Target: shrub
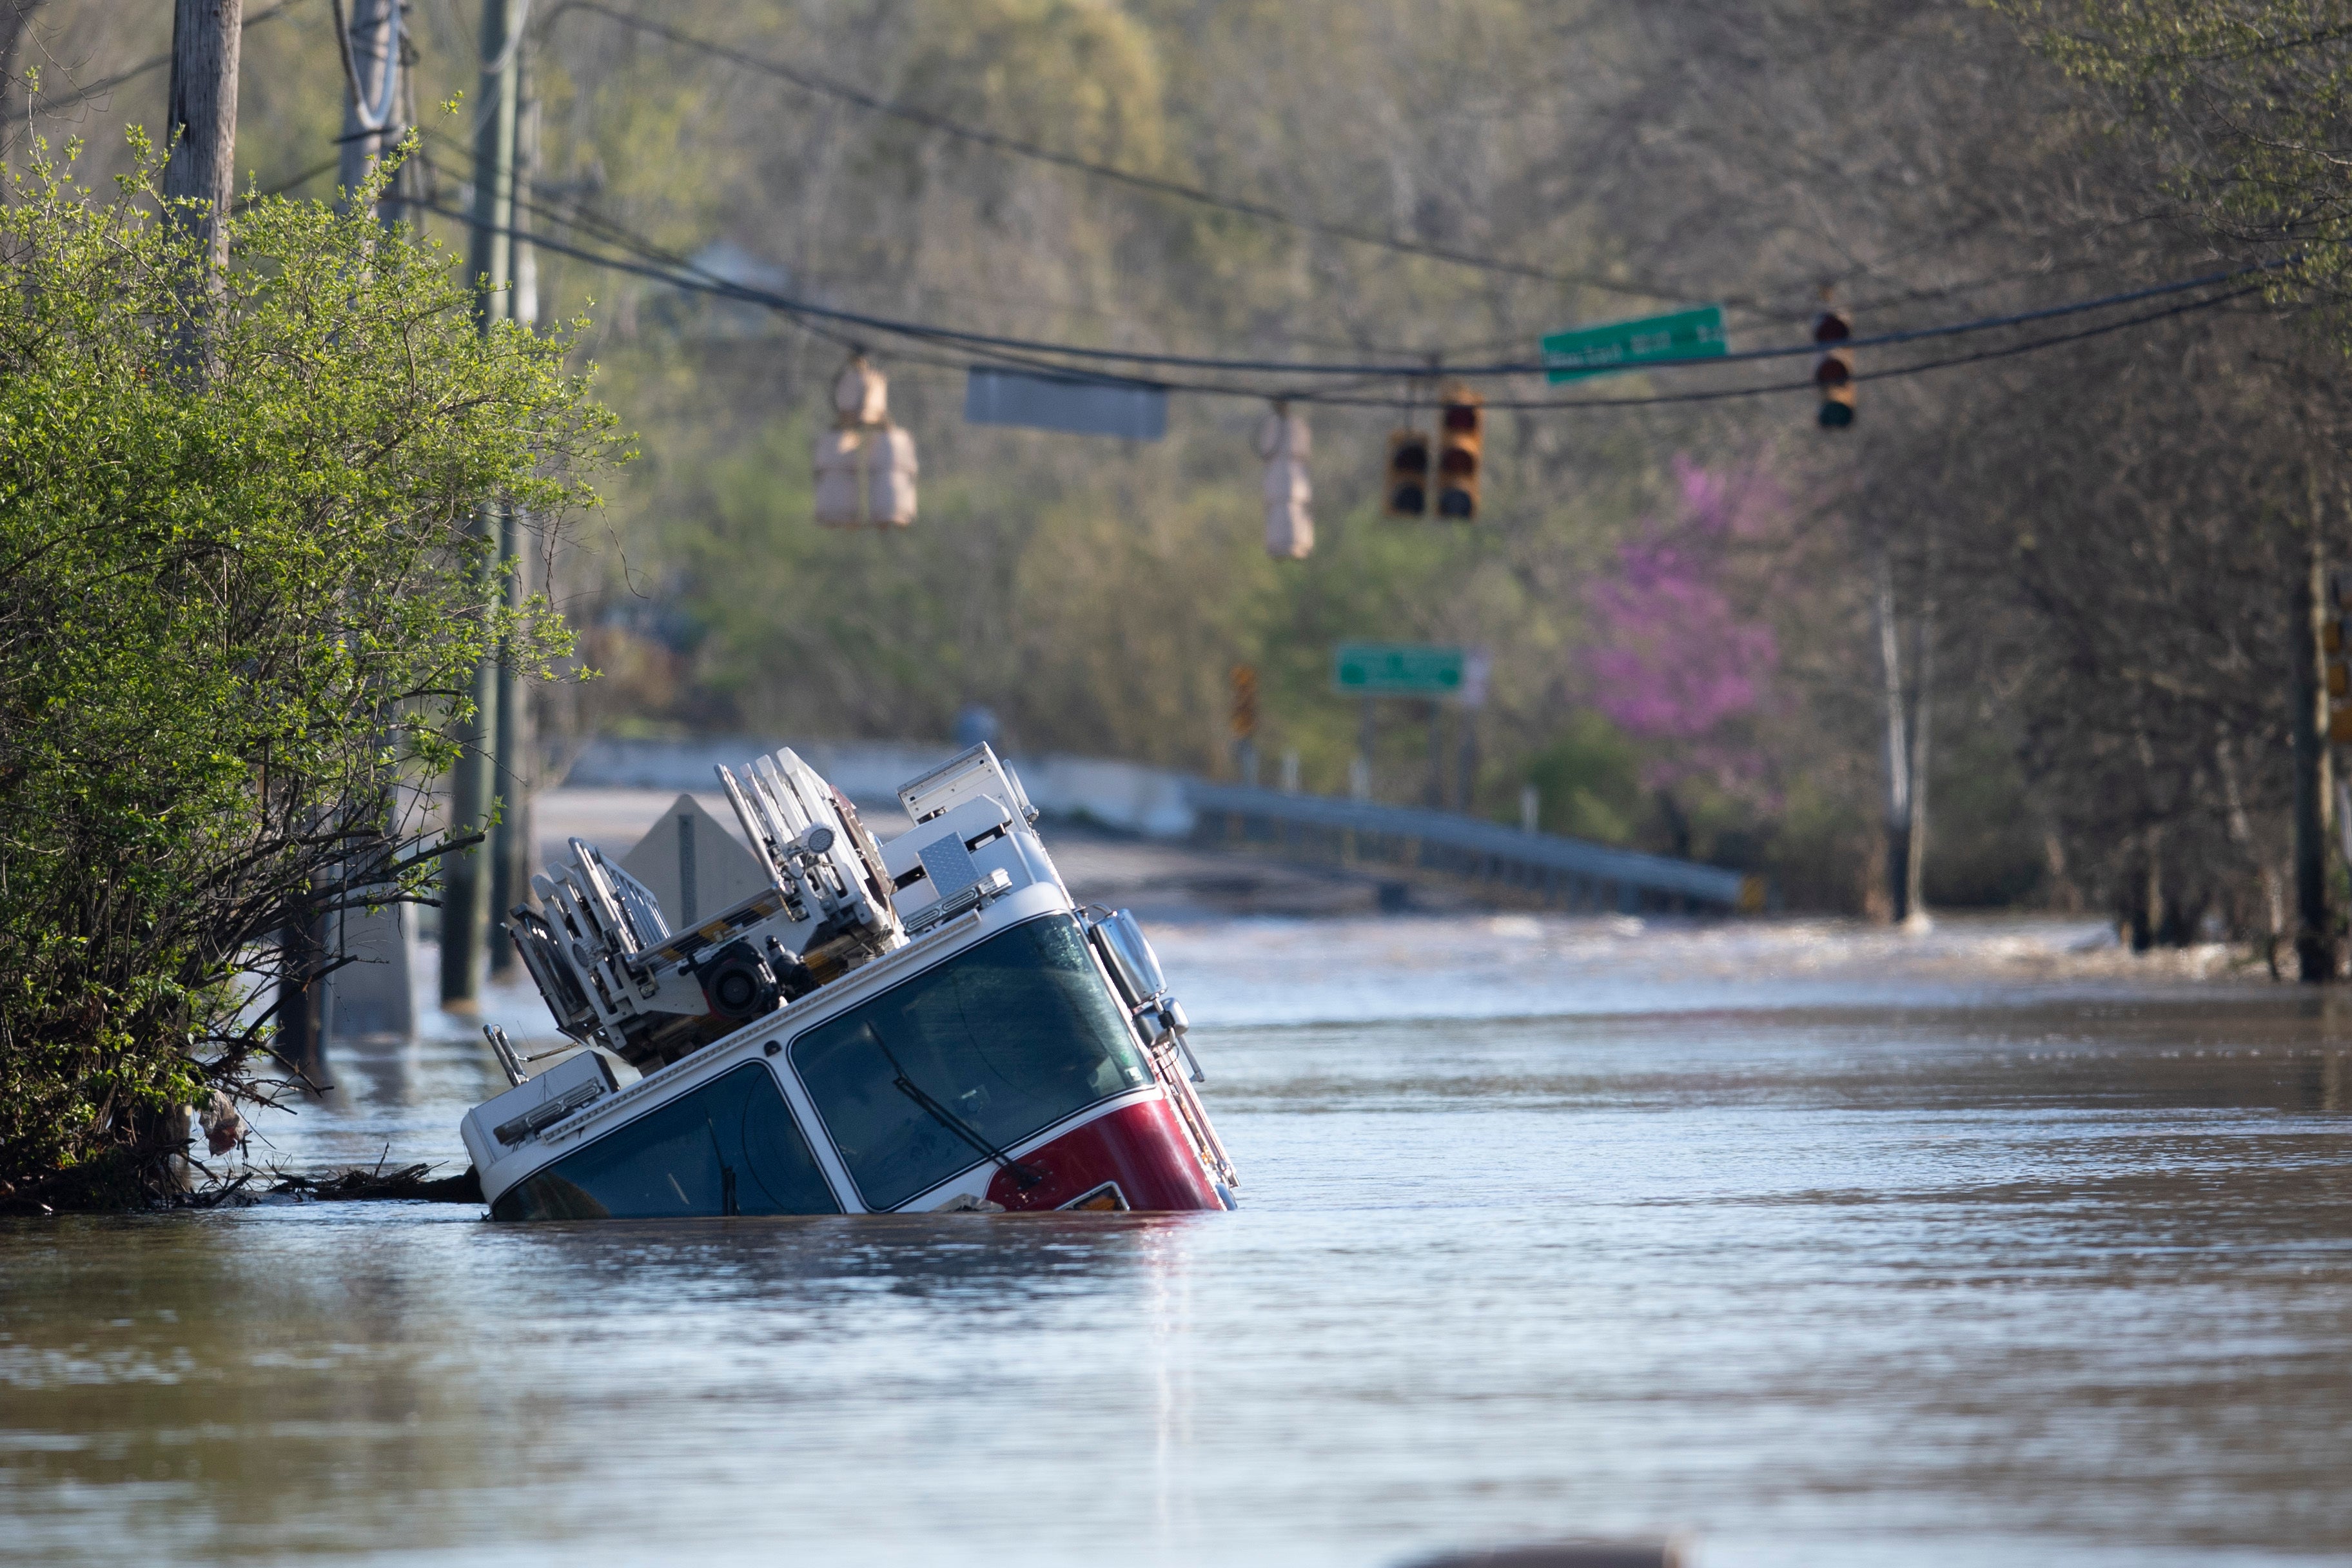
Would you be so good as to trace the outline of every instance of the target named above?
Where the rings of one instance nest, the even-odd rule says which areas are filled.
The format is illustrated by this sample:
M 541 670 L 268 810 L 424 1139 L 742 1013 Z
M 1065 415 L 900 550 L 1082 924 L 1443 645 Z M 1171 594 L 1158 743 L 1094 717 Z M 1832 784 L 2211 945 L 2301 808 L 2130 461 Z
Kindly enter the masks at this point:
M 231 265 L 199 288 L 203 253 L 157 195 L 159 160 L 136 137 L 140 170 L 106 200 L 73 184 L 74 146 L 11 174 L 0 222 L 0 1202 L 79 1205 L 131 1201 L 170 1181 L 191 1101 L 268 1100 L 287 1080 L 271 1068 L 269 1022 L 245 1005 L 288 971 L 302 980 L 331 961 L 283 934 L 342 904 L 420 898 L 439 855 L 479 825 L 432 823 L 414 784 L 451 762 L 473 668 L 488 656 L 542 675 L 568 646 L 562 624 L 542 599 L 508 609 L 478 520 L 495 506 L 527 508 L 541 530 L 592 499 L 584 477 L 615 454 L 610 420 L 564 365 L 566 344 L 512 328 L 477 331 L 474 294 L 436 245 L 320 204 L 254 198 L 230 221 Z

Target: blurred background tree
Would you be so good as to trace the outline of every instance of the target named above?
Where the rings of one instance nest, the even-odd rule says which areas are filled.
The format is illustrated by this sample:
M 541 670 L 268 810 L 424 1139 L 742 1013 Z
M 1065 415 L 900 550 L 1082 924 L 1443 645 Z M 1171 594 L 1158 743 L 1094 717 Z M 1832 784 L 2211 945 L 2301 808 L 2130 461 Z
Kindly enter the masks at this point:
M 604 679 L 562 696 L 544 718 L 560 744 L 597 732 L 944 737 L 967 702 L 993 710 L 1010 744 L 1225 770 L 1225 671 L 1260 670 L 1261 755 L 1297 751 L 1307 788 L 1345 789 L 1358 714 L 1328 690 L 1330 644 L 1349 637 L 1465 643 L 1493 657 L 1474 809 L 1509 821 L 1534 782 L 1547 826 L 1769 873 L 1796 908 L 1885 910 L 1885 680 L 1875 563 L 1884 558 L 1906 700 L 1927 718 L 1927 901 L 2104 908 L 2156 941 L 2220 926 L 2266 939 L 2288 850 L 2293 586 L 2312 545 L 2340 551 L 2347 490 L 2333 413 L 2343 369 L 2286 295 L 2168 317 L 2036 353 L 1863 384 L 1855 429 L 1821 431 L 1806 392 L 1710 403 L 1492 411 L 1482 519 L 1467 530 L 1383 519 L 1376 493 L 1386 434 L 1426 392 L 1376 377 L 1314 407 L 1318 550 L 1297 563 L 1259 551 L 1255 399 L 1177 396 L 1165 441 L 1138 445 L 961 423 L 964 354 L 793 320 L 541 252 L 538 315 L 593 319 L 578 346 L 646 455 L 555 564 L 551 586 Z M 1707 300 L 1726 304 L 1735 347 L 1801 342 L 1826 283 L 1867 335 L 2235 268 L 2281 253 L 2271 240 L 2211 221 L 2158 142 L 2121 132 L 2123 103 L 2042 53 L 2049 34 L 1959 0 L 1423 0 L 676 1 L 542 6 L 532 26 L 533 228 L 614 256 L 677 255 L 712 274 L 841 309 L 1088 345 L 1444 365 L 1531 356 L 1543 332 Z M 892 416 L 922 441 L 922 516 L 905 533 L 838 534 L 813 527 L 808 453 L 834 371 L 856 346 L 890 374 Z M 47 0 L 12 47 L 7 130 L 154 119 L 158 77 L 74 96 L 165 47 L 163 19 L 94 0 Z M 341 100 L 323 0 L 300 0 L 249 29 L 242 160 L 264 186 L 323 195 Z M 1283 221 L 1102 178 L 799 86 L 761 61 L 1067 157 L 1229 195 Z M 473 88 L 478 17 L 461 0 L 419 0 L 409 11 L 420 102 Z M 1376 793 L 1418 801 L 1430 766 L 1425 738 L 1400 724 L 1381 737 Z M 421 174 L 432 206 L 465 211 L 465 136 L 433 132 Z M 2063 324 L 1859 356 L 1872 371 L 2015 346 Z M 1699 379 L 1664 372 L 1561 390 L 1637 400 Z M 1738 525 L 1705 523 L 1718 490 L 1741 496 Z M 613 12 L 724 47 L 687 47 Z

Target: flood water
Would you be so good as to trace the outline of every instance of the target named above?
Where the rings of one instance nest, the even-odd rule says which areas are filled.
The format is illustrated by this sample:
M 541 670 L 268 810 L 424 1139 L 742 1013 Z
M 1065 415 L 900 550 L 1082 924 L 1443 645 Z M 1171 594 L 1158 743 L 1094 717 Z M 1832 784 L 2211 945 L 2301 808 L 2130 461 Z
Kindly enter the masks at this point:
M 1698 1564 L 2275 1563 L 2352 1557 L 2352 1014 L 2284 986 L 2144 976 L 2126 960 L 2074 958 L 2084 927 L 1988 927 L 1905 948 L 1898 938 L 1796 927 L 1643 930 L 1620 922 L 1519 920 L 1210 923 L 1154 932 L 1199 1027 L 1209 1104 L 1246 1179 L 1239 1214 L 494 1226 L 462 1205 L 275 1205 L 194 1215 L 0 1224 L 0 1558 L 58 1563 L 1403 1564 L 1434 1550 L 1565 1536 L 1684 1534 Z M 284 1164 L 461 1158 L 456 1120 L 495 1079 L 479 1045 L 440 1022 L 406 1051 L 339 1058 L 335 1100 L 268 1129 Z M 536 998 L 500 997 L 500 1014 L 528 1022 Z

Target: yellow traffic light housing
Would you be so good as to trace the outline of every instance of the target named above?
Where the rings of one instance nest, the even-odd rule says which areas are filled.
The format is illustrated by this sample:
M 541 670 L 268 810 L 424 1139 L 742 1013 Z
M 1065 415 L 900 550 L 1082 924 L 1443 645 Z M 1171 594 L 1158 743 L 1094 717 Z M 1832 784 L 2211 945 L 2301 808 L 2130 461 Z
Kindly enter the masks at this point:
M 1477 515 L 1483 437 L 1483 399 L 1469 388 L 1458 384 L 1448 387 L 1441 397 L 1437 462 L 1435 515 L 1445 520 L 1463 521 L 1474 521 Z
M 1423 517 L 1428 511 L 1428 489 L 1432 464 L 1429 439 L 1418 430 L 1400 429 L 1390 436 L 1384 491 L 1384 511 L 1391 517 Z
M 1812 337 L 1823 349 L 1815 365 L 1814 379 L 1822 398 L 1817 421 L 1822 428 L 1844 428 L 1853 425 L 1855 416 L 1855 393 L 1853 384 L 1853 359 L 1851 351 L 1841 345 L 1851 336 L 1851 326 L 1845 317 L 1833 310 L 1824 310 L 1816 321 Z
M 1236 664 L 1231 668 L 1229 678 L 1231 699 L 1229 720 L 1231 733 L 1236 741 L 1246 741 L 1254 736 L 1257 724 L 1258 676 L 1254 667 L 1246 664 Z

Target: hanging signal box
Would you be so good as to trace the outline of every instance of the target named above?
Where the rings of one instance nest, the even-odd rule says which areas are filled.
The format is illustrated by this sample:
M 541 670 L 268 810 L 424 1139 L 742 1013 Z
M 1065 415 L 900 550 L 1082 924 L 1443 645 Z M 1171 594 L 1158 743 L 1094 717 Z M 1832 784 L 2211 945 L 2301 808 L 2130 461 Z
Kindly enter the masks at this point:
M 1230 731 L 1234 739 L 1246 741 L 1255 735 L 1258 721 L 1258 677 L 1254 666 L 1237 663 L 1230 670 Z
M 1304 560 L 1313 552 L 1312 486 L 1307 467 L 1312 438 L 1305 416 L 1289 412 L 1286 405 L 1277 402 L 1261 422 L 1255 441 L 1256 452 L 1265 462 L 1263 485 L 1265 523 L 1265 542 L 1268 556 L 1276 560 Z
M 1823 348 L 1815 366 L 1814 378 L 1821 398 L 1817 422 L 1822 428 L 1845 428 L 1853 425 L 1855 415 L 1855 392 L 1853 383 L 1853 360 L 1851 351 L 1840 345 L 1852 335 L 1848 319 L 1835 310 L 1823 310 L 1815 322 L 1813 340 Z
M 915 519 L 918 468 L 913 435 L 893 425 L 888 417 L 886 378 L 860 355 L 854 355 L 837 375 L 831 394 L 837 416 L 835 426 L 816 434 L 814 450 L 815 521 L 821 526 L 837 528 L 904 528 Z
M 1483 435 L 1483 400 L 1468 388 L 1456 384 L 1443 393 L 1440 411 L 1435 513 L 1442 519 L 1463 521 L 1474 521 L 1477 515 Z
M 1427 437 L 1419 431 L 1405 429 L 1393 432 L 1390 437 L 1384 494 L 1384 512 L 1392 517 L 1423 517 L 1428 513 L 1428 491 L 1431 466 L 1431 447 Z

